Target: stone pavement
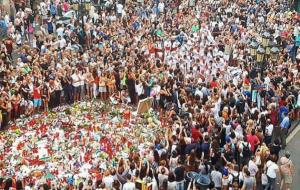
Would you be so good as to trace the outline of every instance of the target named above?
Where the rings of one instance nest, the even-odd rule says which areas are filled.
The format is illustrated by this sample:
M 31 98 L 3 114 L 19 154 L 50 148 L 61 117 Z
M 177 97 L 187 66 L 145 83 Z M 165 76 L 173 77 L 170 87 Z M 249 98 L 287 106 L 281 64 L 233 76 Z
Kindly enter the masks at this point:
M 291 132 L 288 138 L 287 139 L 287 145 L 286 150 L 288 150 L 291 154 L 291 159 L 295 167 L 295 173 L 291 190 L 299 190 L 300 188 L 300 124 L 299 122 L 294 130 L 296 131 Z M 284 152 L 280 153 L 283 154 L 284 154 Z

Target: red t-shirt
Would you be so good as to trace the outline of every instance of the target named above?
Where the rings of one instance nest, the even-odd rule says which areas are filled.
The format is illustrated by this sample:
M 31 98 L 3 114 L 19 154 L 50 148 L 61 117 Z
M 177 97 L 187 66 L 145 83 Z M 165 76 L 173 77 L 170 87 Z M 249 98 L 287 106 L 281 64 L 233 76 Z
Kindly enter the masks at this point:
M 34 87 L 33 94 L 33 98 L 36 99 L 41 99 L 41 97 L 40 90 L 38 88 Z
M 260 142 L 257 136 L 255 135 L 247 135 L 247 141 L 250 143 L 251 147 L 251 151 L 254 152 L 255 150 L 255 144 L 259 143 Z
M 278 122 L 278 113 L 279 115 L 278 110 L 274 110 L 276 111 L 271 111 L 271 113 L 269 115 L 271 122 L 273 125 L 273 126 L 277 126 Z
M 210 87 L 213 88 L 218 87 L 218 83 L 216 81 L 212 81 L 210 84 Z
M 279 107 L 285 106 L 286 104 L 285 100 L 281 99 L 278 104 L 279 104 Z
M 197 142 L 202 140 L 202 135 L 200 131 L 194 127 L 193 127 L 191 131 L 191 135 L 192 139 L 193 142 Z
M 251 84 L 249 79 L 247 78 L 244 79 L 244 84 L 248 86 L 250 86 L 250 84 Z

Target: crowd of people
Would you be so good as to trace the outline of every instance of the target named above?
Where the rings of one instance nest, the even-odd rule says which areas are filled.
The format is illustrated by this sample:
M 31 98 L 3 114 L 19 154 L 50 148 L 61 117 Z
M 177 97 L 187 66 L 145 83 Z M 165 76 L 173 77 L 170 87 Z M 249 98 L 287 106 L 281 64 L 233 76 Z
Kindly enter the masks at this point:
M 261 188 L 273 190 L 281 179 L 281 189 L 290 189 L 294 170 L 289 151 L 280 159 L 279 152 L 286 147 L 286 137 L 292 122 L 300 118 L 300 55 L 297 50 L 300 42 L 299 16 L 282 0 L 255 1 L 241 0 L 225 0 L 213 1 L 199 0 L 173 1 L 169 0 L 101 1 L 98 6 L 93 6 L 82 16 L 70 2 L 57 0 L 58 1 L 43 1 L 33 10 L 28 6 L 16 4 L 14 14 L 8 14 L 1 18 L 7 25 L 7 37 L 1 43 L 0 77 L 1 95 L 0 101 L 1 119 L 1 129 L 4 130 L 18 118 L 29 117 L 38 113 L 46 113 L 57 107 L 78 102 L 96 100 L 106 102 L 113 96 L 121 104 L 128 104 L 135 107 L 139 100 L 149 97 L 153 97 L 153 108 L 164 119 L 160 126 L 166 129 L 166 136 L 158 135 L 147 155 L 135 155 L 129 159 L 119 158 L 117 166 L 104 170 L 99 168 L 102 177 L 96 179 L 91 177 L 78 184 L 68 180 L 67 189 L 118 189 L 129 190 L 139 188 L 137 181 L 150 182 L 153 189 L 174 190 L 199 189 L 201 185 L 196 179 L 187 175 L 196 172 L 198 177 L 208 176 L 210 182 L 206 188 L 211 189 L 243 189 L 247 190 Z M 263 31 L 268 31 L 271 35 L 270 41 L 277 44 L 280 50 L 278 60 L 267 59 L 263 66 L 257 67 L 250 55 L 249 44 L 254 39 L 261 44 Z M 52 186 L 51 182 L 42 184 L 25 184 L 23 179 L 16 179 L 6 174 L 7 178 L 1 179 L 0 184 L 6 190 L 12 187 L 19 189 L 59 189 L 67 187 Z M 75 11 L 71 19 L 62 21 L 63 15 L 70 11 Z

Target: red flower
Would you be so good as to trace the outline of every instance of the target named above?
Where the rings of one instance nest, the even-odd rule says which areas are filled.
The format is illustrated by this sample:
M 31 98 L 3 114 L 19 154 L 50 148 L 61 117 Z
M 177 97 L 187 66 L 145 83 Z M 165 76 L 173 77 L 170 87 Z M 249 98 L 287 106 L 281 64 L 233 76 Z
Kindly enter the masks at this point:
M 28 121 L 28 125 L 32 127 L 32 125 L 33 127 L 36 123 L 35 119 L 32 119 L 29 123 Z

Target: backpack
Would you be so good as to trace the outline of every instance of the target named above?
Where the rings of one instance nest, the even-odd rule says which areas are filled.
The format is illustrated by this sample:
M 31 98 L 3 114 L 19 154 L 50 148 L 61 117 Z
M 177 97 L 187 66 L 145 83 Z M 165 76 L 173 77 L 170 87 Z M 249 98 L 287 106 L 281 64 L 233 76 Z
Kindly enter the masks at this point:
M 242 153 L 244 158 L 247 157 L 251 157 L 251 149 L 250 151 L 249 143 L 247 143 L 246 147 L 243 143 L 243 149 Z
M 238 188 L 236 187 L 241 188 L 240 185 L 241 187 L 241 185 L 239 181 L 239 175 L 237 175 L 229 174 L 232 176 L 232 180 L 230 186 L 233 187 Z

